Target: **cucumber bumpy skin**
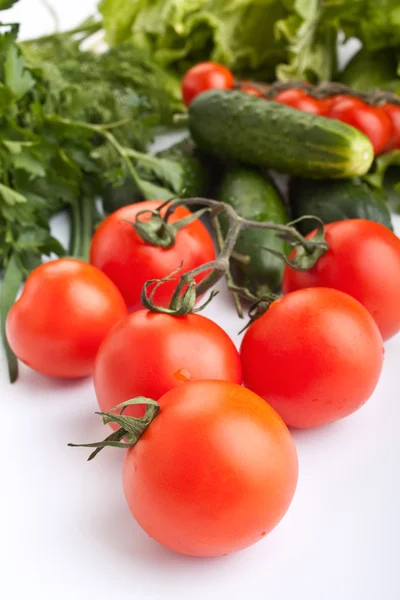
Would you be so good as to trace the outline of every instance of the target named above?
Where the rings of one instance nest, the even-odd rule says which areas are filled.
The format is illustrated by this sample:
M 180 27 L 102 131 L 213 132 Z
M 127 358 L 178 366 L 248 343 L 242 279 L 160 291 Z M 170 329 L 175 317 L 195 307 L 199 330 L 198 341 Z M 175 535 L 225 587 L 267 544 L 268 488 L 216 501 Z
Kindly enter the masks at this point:
M 267 167 L 289 174 L 312 178 L 345 178 L 364 175 L 369 169 L 374 159 L 373 147 L 368 138 L 358 130 L 339 121 L 308 113 L 271 101 L 234 91 L 212 90 L 197 96 L 189 107 L 189 127 L 193 138 L 200 148 L 224 159 L 230 159 L 261 167 Z

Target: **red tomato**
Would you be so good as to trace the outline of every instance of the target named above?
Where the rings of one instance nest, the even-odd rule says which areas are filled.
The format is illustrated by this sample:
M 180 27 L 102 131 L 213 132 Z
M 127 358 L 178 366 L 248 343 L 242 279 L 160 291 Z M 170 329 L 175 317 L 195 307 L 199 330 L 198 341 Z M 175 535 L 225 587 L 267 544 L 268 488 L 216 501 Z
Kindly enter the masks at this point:
M 123 485 L 126 498 L 132 514 L 148 535 L 165 546 L 179 553 L 197 556 L 215 556 L 227 554 L 244 548 L 262 539 L 282 519 L 292 500 L 297 483 L 298 467 L 296 450 L 291 436 L 282 420 L 270 406 L 252 392 L 232 383 L 213 381 L 202 381 L 187 384 L 171 390 L 160 399 L 161 411 L 135 446 L 128 450 L 123 467 Z
M 382 110 L 389 116 L 392 125 L 392 129 L 391 136 L 385 148 L 386 153 L 387 152 L 394 149 L 400 149 L 400 105 L 397 105 L 388 103 L 380 107 L 380 110 Z
M 384 340 L 388 339 L 400 330 L 400 241 L 395 234 L 382 225 L 368 220 L 355 219 L 331 223 L 325 226 L 326 239 L 330 248 L 309 271 L 297 271 L 286 266 L 283 278 L 283 292 L 287 293 L 302 288 L 321 286 L 335 288 L 351 295 L 364 305 L 376 321 Z
M 358 98 L 347 94 L 337 94 L 330 97 L 331 104 L 332 108 L 336 103 L 342 102 L 340 101 L 350 99 L 352 100 L 356 100 L 354 101 L 363 103 Z
M 211 89 L 232 89 L 234 82 L 234 77 L 231 71 L 224 66 L 220 64 L 212 62 L 204 62 L 196 65 L 187 71 L 182 80 L 182 95 L 185 105 L 188 106 L 197 95 Z
M 276 102 L 284 104 L 305 112 L 316 114 L 324 114 L 329 111 L 325 100 L 316 99 L 300 89 L 288 89 L 277 94 L 274 98 Z
M 347 416 L 357 410 L 368 400 L 375 388 L 382 368 L 383 356 L 382 338 L 374 321 L 366 309 L 352 297 L 339 291 L 326 288 L 309 288 L 294 292 L 274 302 L 266 313 L 253 323 L 246 332 L 241 347 L 243 374 L 245 385 L 265 399 L 281 416 L 287 425 L 299 428 L 316 427 Z
M 214 322 L 199 314 L 190 314 L 184 317 L 176 317 L 169 315 L 141 310 L 129 316 L 115 327 L 101 346 L 97 357 L 94 376 L 95 390 L 101 410 L 106 413 L 117 404 L 140 395 L 158 400 L 167 391 L 186 382 L 201 379 L 216 379 L 238 383 L 242 382 L 240 357 L 233 343 L 226 333 Z M 141 407 L 128 407 L 126 414 L 141 416 L 145 410 Z
M 240 91 L 247 94 L 253 95 L 259 97 L 265 98 L 265 97 L 261 90 L 256 87 L 252 85 L 248 84 L 249 85 L 243 85 L 240 87 Z
M 141 307 L 140 297 L 144 283 L 152 279 L 162 279 L 180 266 L 183 260 L 183 273 L 215 259 L 215 251 L 211 236 L 200 221 L 195 221 L 178 232 L 174 246 L 167 249 L 145 243 L 135 231 L 131 223 L 135 221 L 137 213 L 144 210 L 154 210 L 162 204 L 158 201 L 145 201 L 121 208 L 106 218 L 97 230 L 93 238 L 90 251 L 90 262 L 104 272 L 116 285 L 121 292 L 129 308 L 134 311 Z M 164 306 L 168 306 L 177 281 L 163 283 L 155 294 L 155 303 Z M 190 214 L 188 210 L 179 206 L 170 219 L 172 223 Z M 151 215 L 141 215 L 140 220 L 148 220 Z M 198 282 L 205 277 L 206 273 L 195 278 Z
M 21 296 L 11 309 L 8 316 L 6 326 L 8 342 L 18 358 L 33 369 L 50 376 L 65 378 L 75 378 L 89 375 L 93 372 L 95 358 L 100 345 L 112 327 L 121 319 L 127 315 L 127 309 L 123 299 L 117 288 L 101 271 L 90 265 L 81 261 L 69 258 L 51 261 L 40 266 L 31 273 L 27 280 Z
M 339 120 L 356 128 L 366 135 L 370 139 L 376 155 L 382 152 L 388 142 L 392 132 L 391 120 L 385 112 L 376 107 L 370 106 L 361 101 L 360 99 L 349 96 L 340 99 L 336 98 L 329 113 L 330 117 Z

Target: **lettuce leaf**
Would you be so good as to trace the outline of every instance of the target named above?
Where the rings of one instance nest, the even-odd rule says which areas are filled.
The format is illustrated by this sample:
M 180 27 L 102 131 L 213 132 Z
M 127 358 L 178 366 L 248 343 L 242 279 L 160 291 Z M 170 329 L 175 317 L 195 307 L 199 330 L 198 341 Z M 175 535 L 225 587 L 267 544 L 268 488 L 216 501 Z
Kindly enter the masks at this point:
M 101 0 L 100 6 L 108 43 L 113 45 L 130 40 L 138 47 L 148 50 L 159 64 L 179 74 L 197 62 L 204 60 L 214 60 L 226 64 L 237 74 L 266 79 L 308 79 L 315 82 L 332 79 L 335 74 L 338 39 L 344 32 L 345 38 L 356 36 L 362 41 L 365 51 L 371 53 L 390 51 L 400 69 L 400 0 L 110 0 Z M 396 72 L 388 84 L 395 88 Z
M 336 32 L 329 28 L 329 32 L 319 30 L 318 23 L 314 26 L 315 13 L 320 13 L 318 0 L 102 0 L 100 5 L 108 42 L 112 45 L 130 39 L 136 46 L 145 48 L 151 52 L 157 62 L 180 73 L 196 62 L 209 59 L 225 63 L 238 74 L 256 73 L 266 79 L 275 79 L 277 66 L 281 64 L 279 75 L 284 78 L 294 75 L 304 77 L 308 71 L 312 71 L 314 79 L 329 78 L 334 64 Z

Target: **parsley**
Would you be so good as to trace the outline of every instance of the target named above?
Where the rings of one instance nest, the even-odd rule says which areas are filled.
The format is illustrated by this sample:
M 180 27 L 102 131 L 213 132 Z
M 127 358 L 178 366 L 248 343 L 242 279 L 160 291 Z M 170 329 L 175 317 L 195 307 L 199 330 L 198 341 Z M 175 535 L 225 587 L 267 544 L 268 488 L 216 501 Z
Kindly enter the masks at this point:
M 95 222 L 99 219 L 96 203 L 106 185 L 121 186 L 128 173 L 145 198 L 170 198 L 183 188 L 182 167 L 174 161 L 149 155 L 145 150 L 158 128 L 171 123 L 173 113 L 182 108 L 176 92 L 176 82 L 144 52 L 128 43 L 99 54 L 81 49 L 81 43 L 102 27 L 92 18 L 73 31 L 49 36 L 21 44 L 17 43 L 18 25 L 0 25 L 0 270 L 3 274 L 0 302 L 2 339 L 7 353 L 10 378 L 13 382 L 18 375 L 17 362 L 7 344 L 4 325 L 7 313 L 15 299 L 21 284 L 30 272 L 41 263 L 42 255 L 70 255 L 86 258 Z M 49 220 L 53 214 L 67 208 L 71 215 L 71 246 L 66 250 L 50 233 Z M 13 0 L 0 0 L 0 10 L 11 7 Z

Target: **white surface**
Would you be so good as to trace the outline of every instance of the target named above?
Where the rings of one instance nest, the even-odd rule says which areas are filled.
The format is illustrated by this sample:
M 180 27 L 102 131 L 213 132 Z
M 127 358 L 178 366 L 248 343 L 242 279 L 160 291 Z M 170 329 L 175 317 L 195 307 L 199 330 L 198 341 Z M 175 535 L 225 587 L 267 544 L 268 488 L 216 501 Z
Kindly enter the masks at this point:
M 290 511 L 277 529 L 264 540 L 246 551 L 220 559 L 192 559 L 173 554 L 149 539 L 134 522 L 125 503 L 121 485 L 121 466 L 123 451 L 109 450 L 92 463 L 85 462 L 87 450 L 67 448 L 67 442 L 99 439 L 105 433 L 94 412 L 97 407 L 91 381 L 81 381 L 67 384 L 42 377 L 22 366 L 20 380 L 12 387 L 6 380 L 4 359 L 0 358 L 0 383 L 3 429 L 0 441 L 2 488 L 0 495 L 0 559 L 1 597 L 7 600 L 105 600 L 114 597 L 174 600 L 244 600 L 398 600 L 400 596 L 399 552 L 400 524 L 400 440 L 399 429 L 400 409 L 398 388 L 400 340 L 398 336 L 387 344 L 383 374 L 375 394 L 359 412 L 343 421 L 317 430 L 294 433 L 300 461 L 300 478 L 297 492 Z M 29 36 L 46 31 L 52 24 L 38 0 L 23 0 L 9 15 L 24 20 L 24 33 Z M 237 342 L 240 325 L 227 294 L 223 291 L 204 312 L 227 330 Z M 64 26 L 74 25 L 93 10 L 94 0 L 61 0 L 53 3 L 62 15 Z M 59 218 L 55 228 L 61 236 L 65 236 L 65 223 Z

